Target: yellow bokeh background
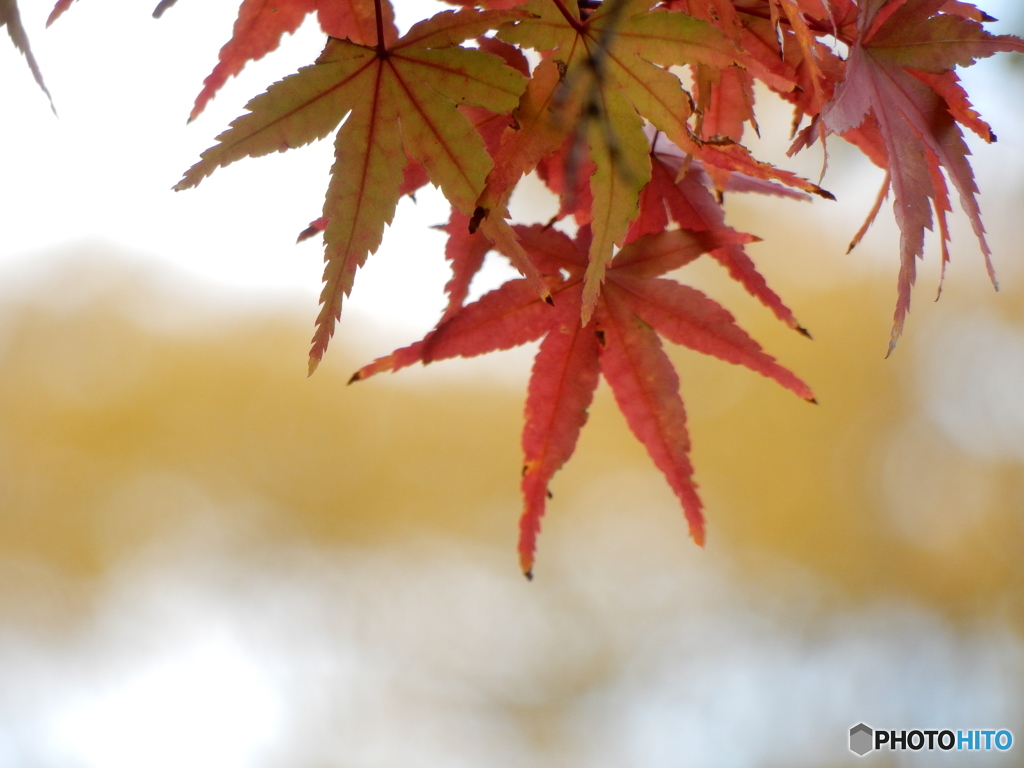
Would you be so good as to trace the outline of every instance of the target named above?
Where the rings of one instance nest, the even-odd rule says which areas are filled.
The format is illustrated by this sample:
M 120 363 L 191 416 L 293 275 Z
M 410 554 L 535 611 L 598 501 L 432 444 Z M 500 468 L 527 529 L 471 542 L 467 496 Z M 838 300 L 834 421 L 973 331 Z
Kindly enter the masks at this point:
M 321 372 L 307 380 L 301 373 L 308 327 L 294 305 L 218 307 L 215 300 L 162 290 L 159 276 L 92 250 L 63 259 L 35 287 L 9 301 L 4 326 L 0 408 L 3 429 L 1 548 L 8 555 L 31 556 L 72 577 L 92 577 L 174 522 L 176 477 L 203 488 L 218 505 L 256 499 L 265 511 L 259 525 L 283 526 L 290 536 L 348 546 L 382 546 L 394 538 L 425 533 L 482 540 L 513 552 L 518 506 L 519 428 L 528 359 L 523 355 L 487 376 L 484 367 L 397 373 L 347 387 L 348 375 L 371 356 L 388 351 L 353 341 L 361 319 L 349 321 Z M 982 286 L 956 287 L 936 306 L 919 289 L 907 336 L 891 359 L 883 359 L 893 296 L 891 279 L 869 273 L 824 289 L 783 291 L 814 335 L 812 342 L 790 331 L 723 279 L 711 263 L 694 267 L 690 276 L 737 311 L 745 327 L 773 354 L 812 385 L 820 404 L 812 407 L 749 371 L 673 348 L 689 413 L 698 479 L 707 507 L 710 551 L 725 548 L 753 569 L 764 551 L 801 564 L 841 586 L 851 601 L 889 592 L 910 596 L 955 620 L 998 611 L 1017 624 L 1021 535 L 1019 461 L 973 456 L 921 421 L 917 380 L 931 320 L 953 323 L 986 305 L 1011 324 L 1023 305 L 1014 286 L 989 297 Z M 555 479 L 546 527 L 568 537 L 580 511 L 560 502 L 583 493 L 595 478 L 633 470 L 650 474 L 651 492 L 671 498 L 602 385 L 575 457 Z M 958 525 L 957 493 L 933 499 L 936 526 L 953 525 L 957 534 L 934 544 L 927 530 L 903 535 L 887 520 L 884 463 L 927 448 L 935 465 L 916 468 L 932 478 L 983 476 L 987 486 L 983 508 Z M 136 503 L 161 499 L 163 506 L 140 513 Z M 543 577 L 547 531 L 541 538 L 538 573 Z M 693 556 L 679 529 L 680 556 Z

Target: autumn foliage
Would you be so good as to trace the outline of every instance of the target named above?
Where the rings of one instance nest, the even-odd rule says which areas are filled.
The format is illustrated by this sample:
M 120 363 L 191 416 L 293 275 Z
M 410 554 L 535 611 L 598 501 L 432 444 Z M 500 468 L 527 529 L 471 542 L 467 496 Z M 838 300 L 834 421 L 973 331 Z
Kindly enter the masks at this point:
M 551 476 L 571 457 L 600 376 L 608 382 L 622 413 L 679 499 L 696 543 L 705 537 L 678 377 L 662 348 L 662 339 L 750 368 L 813 403 L 811 389 L 762 350 L 717 302 L 669 275 L 706 253 L 789 327 L 807 334 L 760 274 L 743 247 L 755 239 L 726 225 L 722 197 L 734 193 L 832 197 L 817 184 L 755 158 L 742 142 L 745 131 L 756 130 L 755 80 L 793 105 L 793 153 L 838 135 L 887 172 L 877 202 L 851 246 L 855 246 L 890 194 L 900 231 L 898 293 L 889 352 L 902 332 L 926 231 L 937 227 L 944 265 L 948 260 L 950 183 L 972 225 L 994 282 L 962 126 L 993 142 L 992 131 L 971 106 L 954 70 L 1001 51 L 1024 51 L 1024 40 L 985 31 L 991 18 L 971 3 L 945 0 L 483 0 L 425 18 L 400 35 L 390 0 L 243 0 L 233 34 L 203 85 L 190 116 L 194 119 L 228 79 L 275 48 L 312 13 L 329 39 L 318 59 L 255 97 L 175 187 L 184 190 L 239 159 L 283 151 L 335 134 L 336 159 L 322 212 L 299 238 L 323 233 L 326 269 L 309 366 L 311 374 L 325 353 L 358 270 L 379 247 L 401 197 L 429 183 L 439 187 L 452 206 L 446 253 L 452 269 L 446 312 L 427 337 L 364 366 L 352 381 L 410 365 L 479 354 L 541 340 L 526 399 L 519 554 L 523 571 L 530 576 Z M 511 223 L 508 202 L 519 181 L 533 171 L 560 198 L 559 214 L 545 226 Z M 490 250 L 505 255 L 522 275 L 467 305 L 468 286 Z M 0 0 L 0 18 L 42 84 L 13 0 Z M 50 22 L 69 9 L 73 0 L 59 0 Z

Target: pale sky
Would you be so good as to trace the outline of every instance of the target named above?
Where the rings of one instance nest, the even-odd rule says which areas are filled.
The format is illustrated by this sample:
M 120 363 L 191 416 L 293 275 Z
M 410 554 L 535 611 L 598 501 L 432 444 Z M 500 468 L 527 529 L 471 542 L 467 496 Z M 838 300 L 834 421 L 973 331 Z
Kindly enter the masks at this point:
M 191 106 L 223 43 L 229 39 L 237 4 L 181 1 L 159 20 L 152 19 L 149 0 L 90 0 L 76 4 L 51 28 L 43 29 L 49 2 L 24 2 L 23 18 L 60 117 L 56 119 L 12 45 L 0 45 L 3 101 L 17 117 L 0 127 L 8 150 L 1 195 L 5 212 L 0 264 L 86 241 L 107 243 L 127 252 L 173 264 L 195 275 L 228 286 L 306 293 L 312 318 L 322 270 L 322 247 L 317 239 L 295 246 L 296 234 L 319 215 L 333 157 L 330 140 L 294 151 L 238 164 L 215 174 L 197 189 L 177 194 L 170 188 L 246 104 L 272 82 L 314 60 L 325 42 L 315 23 L 307 23 L 276 52 L 232 79 L 195 123 L 185 125 Z M 443 198 L 430 188 L 418 194 L 418 205 L 404 200 L 385 246 L 362 276 L 351 306 L 367 307 L 374 315 L 433 321 L 443 303 L 443 236 L 428 227 L 447 220 L 448 210 Z M 385 281 L 383 272 L 399 269 L 403 278 Z

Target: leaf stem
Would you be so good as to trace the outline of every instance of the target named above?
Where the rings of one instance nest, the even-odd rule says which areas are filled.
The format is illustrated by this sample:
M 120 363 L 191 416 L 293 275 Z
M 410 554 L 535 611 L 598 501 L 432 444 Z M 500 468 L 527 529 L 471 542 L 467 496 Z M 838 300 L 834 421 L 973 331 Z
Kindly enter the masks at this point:
M 552 1 L 573 29 L 580 33 L 585 31 L 586 25 L 579 19 L 574 16 L 562 0 L 552 0 Z
M 377 48 L 378 57 L 383 58 L 386 56 L 387 52 L 385 41 L 383 19 L 383 14 L 381 0 L 374 0 L 377 36 Z

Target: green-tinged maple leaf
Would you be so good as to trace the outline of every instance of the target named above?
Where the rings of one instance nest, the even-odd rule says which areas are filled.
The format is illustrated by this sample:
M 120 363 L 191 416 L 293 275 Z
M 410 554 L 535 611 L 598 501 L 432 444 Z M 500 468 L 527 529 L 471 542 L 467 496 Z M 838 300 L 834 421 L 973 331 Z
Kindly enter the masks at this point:
M 691 98 L 669 66 L 695 63 L 724 69 L 745 62 L 745 53 L 713 25 L 675 10 L 651 10 L 652 0 L 614 0 L 583 16 L 573 1 L 529 0 L 524 7 L 534 15 L 500 29 L 499 38 L 547 53 L 546 66 L 539 66 L 516 114 L 519 129 L 509 132 L 508 146 L 499 148 L 496 164 L 477 210 L 476 220 L 504 218 L 509 192 L 520 176 L 557 149 L 580 124 L 578 143 L 586 146 L 594 169 L 590 181 L 592 208 L 590 218 L 593 236 L 581 318 L 585 324 L 596 303 L 599 287 L 615 246 L 622 244 L 631 220 L 637 215 L 639 194 L 650 178 L 649 146 L 643 134 L 644 117 L 688 152 L 724 169 L 782 178 L 805 189 L 821 192 L 816 186 L 753 160 L 745 149 L 727 139 L 712 144 L 699 141 L 686 122 L 694 112 Z
M 345 120 L 336 138 L 336 158 L 324 208 L 326 253 L 325 285 L 310 356 L 311 372 L 324 353 L 341 310 L 342 298 L 350 293 L 356 269 L 379 247 L 385 224 L 391 223 L 401 190 L 406 159 L 416 160 L 458 211 L 472 213 L 492 164 L 480 135 L 456 105 L 479 106 L 493 113 L 509 112 L 517 103 L 527 80 L 496 55 L 457 44 L 524 14 L 519 11 L 445 11 L 414 26 L 405 36 L 390 45 L 369 46 L 332 38 L 316 63 L 279 82 L 247 105 L 250 112 L 234 121 L 175 188 L 193 187 L 217 168 L 242 158 L 282 151 L 323 138 Z M 528 262 L 515 265 L 532 278 L 535 288 L 544 284 Z
M 483 139 L 489 153 L 494 152 L 505 128 L 510 124 L 510 118 L 508 114 L 492 112 L 484 108 L 462 104 L 457 108 L 466 116 Z M 529 68 L 525 56 L 516 48 L 493 38 L 479 37 L 477 41 L 479 49 L 499 56 L 509 65 L 521 73 L 525 77 L 529 75 Z M 408 195 L 414 199 L 416 191 L 428 183 L 429 178 L 423 166 L 416 159 L 410 159 L 403 171 L 403 179 L 399 192 L 400 196 Z M 299 234 L 297 242 L 301 242 L 325 230 L 330 219 L 322 216 L 315 220 Z M 453 237 L 457 237 L 450 224 L 445 229 Z M 471 272 L 466 277 L 466 288 L 473 275 Z M 480 238 L 473 238 L 476 242 Z
M 951 209 L 943 169 L 955 188 L 980 244 L 991 280 L 996 280 L 976 198 L 977 188 L 967 157 L 969 153 L 957 120 L 992 140 L 991 131 L 971 109 L 951 70 L 956 66 L 968 66 L 977 59 L 1002 51 L 1024 51 L 1024 41 L 1011 35 L 996 36 L 985 31 L 966 3 L 951 3 L 946 0 L 870 0 L 861 11 L 858 38 L 850 50 L 844 79 L 823 114 L 826 128 L 842 135 L 861 128 L 870 117 L 884 148 L 888 183 L 893 187 L 895 216 L 901 231 L 901 259 L 897 302 L 889 350 L 890 354 L 903 329 L 916 276 L 916 259 L 923 256 L 924 229 L 932 229 L 934 208 L 943 252 L 943 265 L 948 260 L 946 215 Z
M 554 229 L 536 226 L 515 228 L 520 241 L 549 284 L 555 306 L 548 306 L 523 279 L 513 280 L 448 316 L 422 340 L 369 364 L 354 375 L 352 381 L 411 365 L 505 349 L 543 338 L 529 383 L 523 439 L 524 462 L 521 488 L 525 505 L 520 523 L 519 556 L 524 573 L 531 575 L 536 544 L 552 475 L 571 457 L 601 372 L 605 376 L 630 427 L 668 481 L 683 507 L 694 541 L 704 543 L 702 505 L 693 482 L 685 413 L 674 369 L 662 350 L 659 337 L 759 372 L 806 399 L 814 400 L 808 386 L 761 350 L 722 307 L 698 291 L 660 276 L 695 260 L 701 253 L 752 239 L 735 231 L 670 231 L 646 235 L 624 246 L 612 261 L 592 317 L 584 327 L 579 323 L 590 244 L 589 227 L 582 227 L 575 241 Z
M 322 29 L 330 36 L 372 46 L 377 40 L 376 13 L 374 0 L 243 0 L 231 39 L 220 51 L 218 64 L 204 82 L 204 87 L 197 98 L 189 119 L 195 119 L 214 95 L 230 77 L 237 75 L 248 61 L 259 59 L 277 48 L 284 33 L 294 33 L 308 14 L 316 11 Z M 392 5 L 388 0 L 380 2 L 382 30 L 386 44 L 392 44 L 398 37 Z
M 51 108 L 55 111 L 52 98 L 46 86 L 40 69 L 31 49 L 27 34 L 22 24 L 18 7 L 17 0 L 0 0 L 0 27 L 6 27 L 9 36 L 16 48 L 24 56 L 36 83 L 45 94 L 50 102 Z
M 513 114 L 516 124 L 504 133 L 494 154 L 495 164 L 487 179 L 487 183 L 474 216 L 476 223 L 483 217 L 506 218 L 508 214 L 506 204 L 517 182 L 564 141 L 569 127 L 561 120 L 556 118 L 556 111 L 565 108 L 564 93 L 561 88 L 565 71 L 565 62 L 547 58 L 536 67 Z
M 219 54 L 218 63 L 204 81 L 203 88 L 197 97 L 189 117 L 190 121 L 196 119 L 216 93 L 230 77 L 238 75 L 248 61 L 259 59 L 277 48 L 284 33 L 294 33 L 307 15 L 316 9 L 317 0 L 243 0 L 234 26 L 232 38 L 223 46 Z

